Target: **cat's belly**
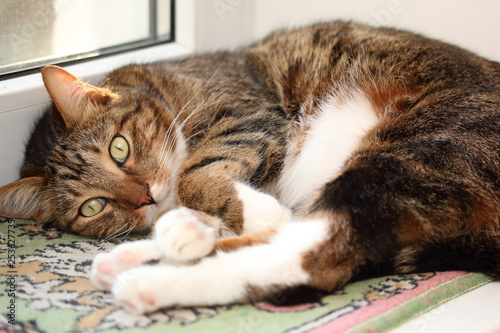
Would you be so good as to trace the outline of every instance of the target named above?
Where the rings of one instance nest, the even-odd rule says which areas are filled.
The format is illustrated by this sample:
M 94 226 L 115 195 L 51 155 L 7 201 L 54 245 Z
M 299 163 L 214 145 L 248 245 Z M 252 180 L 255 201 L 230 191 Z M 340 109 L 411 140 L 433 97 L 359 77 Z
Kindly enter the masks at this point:
M 293 135 L 287 148 L 287 153 L 284 166 L 275 188 L 275 194 L 280 202 L 295 211 L 300 211 L 308 202 L 317 190 L 336 176 L 349 156 L 357 147 L 361 137 L 377 124 L 378 119 L 370 102 L 360 94 L 348 99 L 340 100 L 332 96 L 325 100 L 311 116 L 305 117 Z

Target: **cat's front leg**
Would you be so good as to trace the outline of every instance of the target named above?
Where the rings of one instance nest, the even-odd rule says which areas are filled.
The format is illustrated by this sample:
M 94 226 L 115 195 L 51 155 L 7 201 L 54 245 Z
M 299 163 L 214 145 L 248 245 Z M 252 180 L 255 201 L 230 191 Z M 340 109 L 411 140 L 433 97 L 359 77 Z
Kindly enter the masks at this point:
M 220 218 L 228 229 L 237 235 L 259 232 L 276 227 L 291 217 L 290 211 L 279 203 L 274 197 L 262 190 L 275 181 L 281 167 L 285 153 L 286 132 L 288 120 L 277 112 L 272 112 L 263 105 L 261 110 L 249 105 L 249 110 L 240 110 L 242 117 L 224 117 L 209 129 L 202 140 L 184 162 L 179 171 L 176 187 L 176 196 L 180 205 Z M 270 110 L 275 110 L 275 105 L 269 105 Z
M 292 215 L 290 209 L 282 205 L 273 196 L 230 176 L 228 171 L 231 164 L 222 161 L 199 169 L 195 169 L 183 174 L 179 182 L 177 190 L 178 196 L 182 204 L 194 210 L 203 212 L 210 216 L 214 216 L 220 218 L 229 234 L 221 235 L 225 237 L 235 235 L 248 234 L 265 231 L 271 228 L 275 228 L 283 223 L 291 220 Z

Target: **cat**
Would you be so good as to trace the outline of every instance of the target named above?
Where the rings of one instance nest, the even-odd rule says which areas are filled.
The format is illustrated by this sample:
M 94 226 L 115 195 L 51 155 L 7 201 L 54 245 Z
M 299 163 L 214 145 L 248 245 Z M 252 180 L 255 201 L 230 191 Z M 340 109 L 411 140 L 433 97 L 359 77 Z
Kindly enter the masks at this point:
M 500 279 L 500 64 L 448 44 L 403 31 L 346 22 L 332 22 L 276 32 L 249 47 L 197 55 L 177 61 L 126 66 L 112 71 L 99 86 L 87 85 L 60 67 L 45 66 L 41 75 L 54 104 L 38 122 L 28 143 L 20 180 L 0 188 L 0 216 L 32 218 L 43 224 L 86 236 L 113 237 L 133 231 L 154 229 L 151 238 L 121 244 L 108 253 L 99 254 L 92 263 L 91 280 L 96 287 L 112 291 L 121 305 L 138 315 L 166 307 L 226 304 L 259 300 L 300 285 L 330 291 L 356 278 L 378 274 L 458 269 L 483 272 Z

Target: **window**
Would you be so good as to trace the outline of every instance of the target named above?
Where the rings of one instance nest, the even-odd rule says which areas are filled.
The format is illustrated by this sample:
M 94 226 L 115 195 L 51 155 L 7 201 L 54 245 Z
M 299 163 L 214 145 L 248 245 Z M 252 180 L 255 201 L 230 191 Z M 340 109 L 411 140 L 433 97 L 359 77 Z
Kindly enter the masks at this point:
M 48 64 L 63 63 L 100 56 L 152 45 L 172 40 L 173 34 L 171 14 L 173 3 L 169 0 L 5 0 L 1 0 L 0 8 L 0 75 L 18 73 Z

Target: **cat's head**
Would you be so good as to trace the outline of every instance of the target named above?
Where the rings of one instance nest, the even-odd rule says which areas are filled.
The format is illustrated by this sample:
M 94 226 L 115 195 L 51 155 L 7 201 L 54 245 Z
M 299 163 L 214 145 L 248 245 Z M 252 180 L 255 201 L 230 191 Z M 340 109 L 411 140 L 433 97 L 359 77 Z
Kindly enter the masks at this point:
M 108 237 L 136 229 L 149 228 L 160 214 L 175 206 L 174 186 L 178 170 L 186 154 L 185 142 L 172 114 L 163 100 L 142 92 L 138 89 L 125 88 L 121 90 L 98 87 L 83 83 L 59 67 L 49 66 L 41 71 L 45 85 L 65 123 L 65 130 L 47 159 L 46 166 L 42 175 L 22 179 L 0 188 L 0 216 L 26 218 L 32 218 L 41 223 L 53 224 L 61 229 L 88 236 Z

